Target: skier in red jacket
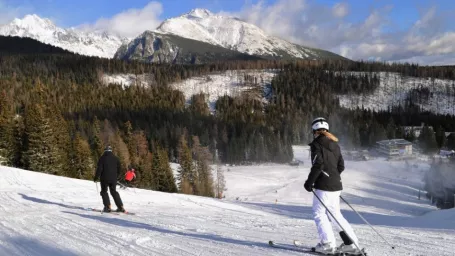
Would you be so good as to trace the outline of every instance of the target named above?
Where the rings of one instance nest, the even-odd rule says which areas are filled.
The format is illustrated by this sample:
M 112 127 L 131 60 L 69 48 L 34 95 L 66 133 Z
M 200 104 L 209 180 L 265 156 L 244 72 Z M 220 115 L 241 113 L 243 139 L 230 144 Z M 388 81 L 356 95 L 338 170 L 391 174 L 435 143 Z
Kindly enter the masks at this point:
M 125 177 L 126 185 L 130 185 L 131 181 L 135 178 L 136 178 L 135 169 L 130 166 L 129 165 L 128 170 L 125 175 Z

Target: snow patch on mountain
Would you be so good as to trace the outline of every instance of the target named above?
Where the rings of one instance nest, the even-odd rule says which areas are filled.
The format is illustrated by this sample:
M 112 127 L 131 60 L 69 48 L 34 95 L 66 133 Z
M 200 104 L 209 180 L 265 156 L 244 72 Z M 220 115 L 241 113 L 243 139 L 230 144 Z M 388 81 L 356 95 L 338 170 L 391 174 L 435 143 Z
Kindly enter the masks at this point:
M 68 28 L 66 29 L 58 27 L 49 19 L 41 18 L 34 14 L 31 15 L 27 15 L 20 19 L 17 18 L 8 24 L 0 26 L 0 35 L 7 36 L 15 36 L 32 38 L 41 42 L 62 48 L 69 51 L 83 55 L 108 58 L 112 58 L 119 47 L 131 39 L 123 38 L 100 31 L 94 31 L 90 32 L 81 30 L 76 28 Z
M 339 96 L 341 106 L 352 109 L 363 106 L 364 108 L 374 110 L 387 110 L 388 107 L 395 106 L 404 106 L 405 102 L 413 89 L 425 88 L 429 90 L 430 94 L 428 100 L 419 101 L 413 102 L 425 110 L 434 113 L 455 115 L 455 80 L 449 80 L 426 78 L 409 77 L 396 73 L 384 72 L 377 73 L 380 80 L 379 86 L 373 93 L 361 95 L 354 94 L 350 95 L 343 95 Z M 351 72 L 355 74 L 362 74 L 362 72 Z
M 132 85 L 139 86 L 149 86 L 153 84 L 153 76 L 148 74 L 142 74 L 138 75 L 134 74 L 104 74 L 101 78 L 101 82 L 106 85 L 111 84 L 116 84 L 120 85 L 124 88 L 128 87 Z
M 213 112 L 215 103 L 219 97 L 226 95 L 234 97 L 241 95 L 241 93 L 254 88 L 259 88 L 261 92 L 261 97 L 269 92 L 271 81 L 278 71 L 272 70 L 229 70 L 229 71 L 214 73 L 206 75 L 192 77 L 188 79 L 170 84 L 169 86 L 184 93 L 187 102 L 190 102 L 192 96 L 196 94 L 203 93 L 208 95 L 207 102 Z M 156 84 L 153 75 L 145 74 L 138 75 L 132 74 L 104 74 L 101 78 L 101 82 L 106 85 L 111 84 L 115 84 L 122 85 L 123 88 L 134 85 L 149 86 Z
M 276 71 L 270 70 L 232 70 L 223 72 L 194 77 L 179 82 L 173 83 L 170 86 L 183 92 L 188 102 L 191 100 L 191 96 L 200 93 L 208 94 L 208 98 L 207 100 L 210 108 L 213 112 L 217 99 L 220 97 L 226 95 L 233 97 L 240 96 L 242 92 L 255 88 L 260 88 L 262 92 L 267 91 L 273 78 L 276 74 Z M 250 79 L 256 80 L 251 82 Z

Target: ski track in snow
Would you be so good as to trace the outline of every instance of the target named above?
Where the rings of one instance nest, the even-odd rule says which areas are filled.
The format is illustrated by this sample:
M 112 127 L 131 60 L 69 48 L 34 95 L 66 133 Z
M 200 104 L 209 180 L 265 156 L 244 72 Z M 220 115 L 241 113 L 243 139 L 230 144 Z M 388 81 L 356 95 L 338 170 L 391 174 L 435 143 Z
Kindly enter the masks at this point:
M 275 249 L 268 246 L 268 240 L 291 244 L 294 239 L 302 240 L 307 246 L 314 246 L 318 240 L 311 210 L 312 194 L 305 191 L 303 186 L 310 169 L 307 147 L 295 146 L 295 157 L 305 163 L 299 167 L 273 164 L 228 167 L 223 165 L 226 182 L 225 198 L 221 200 L 177 194 L 172 194 L 136 189 L 119 190 L 126 208 L 137 215 L 118 215 L 89 211 L 84 208 L 102 208 L 101 198 L 93 182 L 66 178 L 1 166 L 0 189 L 0 255 L 217 255 L 305 255 L 305 253 Z M 342 174 L 344 191 L 341 195 L 374 226 L 397 249 L 391 250 L 373 230 L 367 225 L 345 204 L 341 203 L 343 213 L 352 224 L 360 240 L 361 246 L 367 248 L 368 255 L 452 255 L 455 242 L 455 210 L 438 210 L 424 198 L 417 200 L 418 188 L 422 186 L 422 177 L 430 164 L 418 161 L 418 168 L 410 168 L 403 162 L 390 162 L 380 159 L 362 162 L 346 162 L 347 170 Z

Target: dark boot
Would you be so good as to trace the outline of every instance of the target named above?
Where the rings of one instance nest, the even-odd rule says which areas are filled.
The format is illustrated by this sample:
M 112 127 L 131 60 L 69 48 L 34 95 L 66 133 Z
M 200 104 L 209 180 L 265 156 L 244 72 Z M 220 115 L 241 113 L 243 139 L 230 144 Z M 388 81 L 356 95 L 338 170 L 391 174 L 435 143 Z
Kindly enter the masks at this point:
M 339 232 L 340 236 L 343 241 L 343 242 L 345 245 L 349 245 L 353 244 L 353 242 L 349 237 L 344 231 L 340 231 L 342 232 Z
M 103 210 L 103 212 L 111 212 L 112 211 L 110 207 L 111 206 L 105 206 Z
M 123 212 L 123 213 L 127 211 L 122 207 L 124 206 L 117 208 L 116 212 Z

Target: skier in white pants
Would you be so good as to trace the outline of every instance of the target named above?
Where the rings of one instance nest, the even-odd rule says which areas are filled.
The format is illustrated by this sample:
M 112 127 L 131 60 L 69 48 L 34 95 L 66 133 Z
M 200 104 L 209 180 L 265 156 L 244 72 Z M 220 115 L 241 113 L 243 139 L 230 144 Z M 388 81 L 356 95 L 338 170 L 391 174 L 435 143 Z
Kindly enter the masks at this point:
M 340 196 L 342 189 L 341 174 L 344 169 L 344 162 L 338 142 L 337 138 L 329 132 L 329 125 L 324 118 L 320 117 L 313 120 L 312 125 L 314 140 L 309 144 L 311 148 L 312 167 L 304 186 L 308 193 L 314 191 L 319 198 L 313 197 L 313 213 L 319 236 L 320 242 L 315 246 L 315 251 L 325 254 L 333 254 L 336 252 L 342 252 L 355 254 L 360 253 L 355 244 L 358 246 L 358 240 L 351 226 L 342 215 L 340 209 Z M 338 230 L 343 242 L 339 247 L 336 247 L 336 240 L 331 223 L 335 225 Z M 331 212 L 336 219 L 335 221 L 327 210 Z M 324 203 L 322 205 L 319 199 Z M 337 220 L 342 227 L 338 225 Z

